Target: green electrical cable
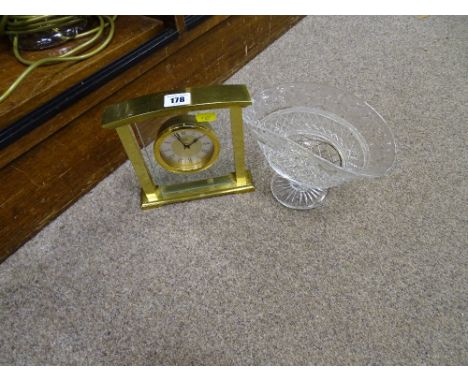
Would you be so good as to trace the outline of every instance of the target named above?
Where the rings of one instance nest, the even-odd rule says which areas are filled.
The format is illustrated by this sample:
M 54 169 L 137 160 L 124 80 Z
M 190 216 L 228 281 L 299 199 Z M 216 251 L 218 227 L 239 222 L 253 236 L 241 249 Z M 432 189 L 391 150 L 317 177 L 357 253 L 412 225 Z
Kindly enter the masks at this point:
M 52 31 L 57 31 L 61 28 L 76 24 L 83 20 L 83 16 L 1 16 L 0 21 L 0 35 L 5 35 L 9 36 L 13 44 L 13 52 L 18 61 L 28 66 L 23 72 L 9 87 L 4 93 L 0 95 L 0 103 L 4 101 L 24 80 L 33 70 L 40 66 L 64 62 L 84 60 L 93 56 L 100 52 L 108 46 L 114 36 L 116 16 L 96 16 L 99 23 L 97 27 L 71 37 L 62 36 L 63 41 L 74 40 L 92 36 L 86 41 L 67 52 L 58 56 L 47 57 L 34 61 L 28 60 L 21 55 L 19 47 L 19 35 Z M 108 27 L 108 32 L 104 39 L 99 43 L 105 33 Z

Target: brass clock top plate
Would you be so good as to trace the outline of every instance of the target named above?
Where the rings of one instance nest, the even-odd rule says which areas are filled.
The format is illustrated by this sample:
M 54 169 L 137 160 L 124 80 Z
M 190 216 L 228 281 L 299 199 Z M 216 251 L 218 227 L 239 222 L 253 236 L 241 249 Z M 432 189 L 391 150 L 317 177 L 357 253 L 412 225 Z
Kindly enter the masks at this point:
M 220 144 L 217 136 L 209 124 L 197 122 L 193 116 L 187 115 L 172 118 L 162 125 L 154 145 L 154 152 L 155 160 L 165 169 L 174 173 L 191 173 L 203 171 L 210 167 L 215 163 L 219 156 Z

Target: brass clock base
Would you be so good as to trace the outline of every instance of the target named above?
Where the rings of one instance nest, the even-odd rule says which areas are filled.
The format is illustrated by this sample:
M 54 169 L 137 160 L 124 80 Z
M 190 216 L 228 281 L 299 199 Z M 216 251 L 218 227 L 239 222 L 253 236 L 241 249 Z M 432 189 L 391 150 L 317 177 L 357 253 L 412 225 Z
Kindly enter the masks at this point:
M 173 203 L 182 202 L 210 197 L 239 193 L 250 192 L 255 190 L 250 171 L 246 171 L 244 181 L 241 180 L 237 181 L 235 173 L 224 176 L 196 181 L 182 184 L 164 185 L 157 187 L 156 192 L 151 194 L 145 194 L 143 189 L 141 193 L 141 208 L 144 209 L 154 208 Z

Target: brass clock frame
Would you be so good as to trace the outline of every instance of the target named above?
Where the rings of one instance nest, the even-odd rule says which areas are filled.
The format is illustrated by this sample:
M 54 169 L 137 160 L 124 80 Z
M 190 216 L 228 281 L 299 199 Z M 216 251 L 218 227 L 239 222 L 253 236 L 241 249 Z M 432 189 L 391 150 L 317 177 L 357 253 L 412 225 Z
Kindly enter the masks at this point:
M 196 173 L 206 170 L 212 166 L 218 159 L 220 150 L 220 143 L 216 134 L 208 123 L 197 122 L 193 116 L 187 115 L 175 117 L 167 121 L 162 125 L 155 141 L 153 150 L 155 158 L 159 165 L 168 171 L 179 174 Z M 172 165 L 161 156 L 160 148 L 165 139 L 181 129 L 189 129 L 197 131 L 208 137 L 213 145 L 213 152 L 208 160 L 202 161 L 201 168 L 193 168 L 193 166 L 184 164 L 180 165 Z
M 195 87 L 148 95 L 107 107 L 104 111 L 101 124 L 105 128 L 115 129 L 130 160 L 141 185 L 141 207 L 144 209 L 157 207 L 173 203 L 229 194 L 248 192 L 255 190 L 250 172 L 245 165 L 245 159 L 242 108 L 252 105 L 251 97 L 245 85 L 215 85 L 206 87 Z M 133 130 L 134 124 L 153 118 L 176 116 L 192 111 L 214 109 L 230 109 L 231 134 L 235 172 L 222 176 L 189 182 L 170 185 L 159 185 L 154 183 Z M 171 107 L 164 107 L 164 98 L 167 94 L 190 93 L 191 99 L 190 104 Z

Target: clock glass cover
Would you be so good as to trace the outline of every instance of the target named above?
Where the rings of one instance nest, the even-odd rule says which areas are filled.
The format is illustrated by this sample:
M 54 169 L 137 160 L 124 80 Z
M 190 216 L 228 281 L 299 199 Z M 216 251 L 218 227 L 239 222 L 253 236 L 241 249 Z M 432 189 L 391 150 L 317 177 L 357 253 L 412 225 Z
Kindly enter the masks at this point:
M 189 115 L 172 118 L 162 125 L 159 133 L 154 145 L 154 153 L 156 161 L 165 169 L 171 172 L 178 173 L 192 173 L 205 170 L 212 166 L 218 158 L 219 152 L 219 141 L 211 126 L 207 123 L 196 122 L 193 117 Z

